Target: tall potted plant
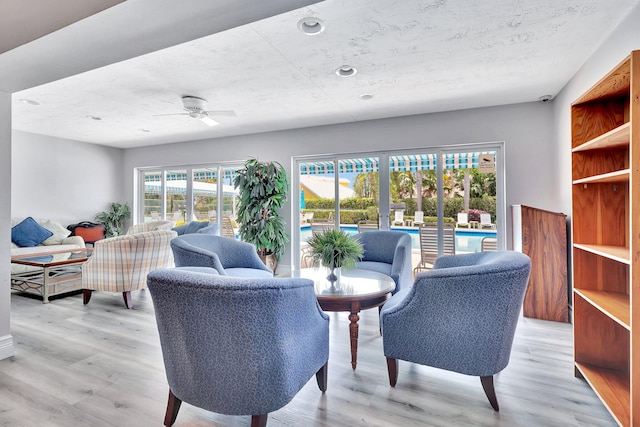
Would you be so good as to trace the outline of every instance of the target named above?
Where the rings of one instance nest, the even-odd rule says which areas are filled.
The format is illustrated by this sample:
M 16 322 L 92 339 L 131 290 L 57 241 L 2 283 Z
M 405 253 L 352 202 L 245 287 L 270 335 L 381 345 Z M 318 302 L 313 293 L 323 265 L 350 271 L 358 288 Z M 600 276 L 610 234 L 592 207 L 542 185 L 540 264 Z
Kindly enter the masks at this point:
M 285 169 L 278 162 L 262 162 L 255 159 L 249 159 L 244 164 L 243 168 L 236 171 L 236 175 L 233 181 L 235 188 L 239 190 L 239 200 L 237 214 L 237 222 L 239 226 L 239 233 L 242 240 L 254 244 L 260 257 L 274 272 L 281 257 L 284 253 L 289 239 L 284 221 L 278 211 L 287 200 L 288 182 Z

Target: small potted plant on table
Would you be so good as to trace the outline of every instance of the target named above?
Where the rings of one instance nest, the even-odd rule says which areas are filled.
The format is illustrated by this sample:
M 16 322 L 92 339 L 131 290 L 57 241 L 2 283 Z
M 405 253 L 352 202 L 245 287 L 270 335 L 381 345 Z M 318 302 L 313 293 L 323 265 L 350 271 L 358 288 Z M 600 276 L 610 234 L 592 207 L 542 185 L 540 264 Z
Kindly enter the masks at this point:
M 327 229 L 322 231 L 314 233 L 308 241 L 311 253 L 311 261 L 314 266 L 322 265 L 331 271 L 327 278 L 331 283 L 333 289 L 337 280 L 336 269 L 343 268 L 347 269 L 356 267 L 357 263 L 362 257 L 364 252 L 361 243 L 344 231 L 337 229 Z

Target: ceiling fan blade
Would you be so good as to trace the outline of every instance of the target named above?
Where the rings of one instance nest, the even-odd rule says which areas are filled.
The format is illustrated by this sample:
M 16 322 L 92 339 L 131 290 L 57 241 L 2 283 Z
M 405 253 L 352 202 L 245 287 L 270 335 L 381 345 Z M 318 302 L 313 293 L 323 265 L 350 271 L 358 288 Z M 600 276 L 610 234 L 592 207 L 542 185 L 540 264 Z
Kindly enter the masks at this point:
M 207 116 L 203 116 L 199 118 L 201 121 L 209 126 L 215 126 L 219 125 L 219 123 Z
M 169 116 L 174 116 L 189 115 L 189 113 L 173 113 L 169 114 L 158 114 L 152 115 L 152 117 Z
M 226 117 L 237 117 L 237 115 L 234 111 L 230 110 L 207 110 L 206 112 L 208 115 Z

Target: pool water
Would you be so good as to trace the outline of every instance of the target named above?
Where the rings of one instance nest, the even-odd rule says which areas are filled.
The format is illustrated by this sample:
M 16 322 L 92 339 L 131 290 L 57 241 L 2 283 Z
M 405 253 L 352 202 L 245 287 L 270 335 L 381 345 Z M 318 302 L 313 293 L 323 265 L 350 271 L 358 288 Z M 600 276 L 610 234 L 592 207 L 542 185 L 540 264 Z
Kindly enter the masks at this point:
M 497 231 L 478 231 L 460 230 L 456 229 L 455 234 L 456 253 L 481 252 L 481 242 L 484 237 L 497 237 Z M 412 242 L 412 249 L 420 251 L 419 233 L 417 228 L 399 228 L 393 227 L 390 229 L 397 231 L 402 231 L 407 233 L 411 236 Z M 300 241 L 305 243 L 311 236 L 311 231 L 310 226 L 303 226 L 300 230 Z M 341 225 L 340 229 L 346 231 L 350 234 L 357 234 L 357 225 Z

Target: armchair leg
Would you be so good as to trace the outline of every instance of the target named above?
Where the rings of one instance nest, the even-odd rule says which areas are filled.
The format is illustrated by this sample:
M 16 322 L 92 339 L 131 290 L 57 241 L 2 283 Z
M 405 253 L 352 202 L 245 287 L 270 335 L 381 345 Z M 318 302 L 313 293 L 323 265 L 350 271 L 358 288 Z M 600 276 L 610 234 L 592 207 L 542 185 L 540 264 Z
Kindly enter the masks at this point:
M 480 379 L 485 393 L 491 405 L 495 411 L 499 411 L 499 406 L 498 404 L 494 386 L 493 376 L 481 376 Z
M 169 427 L 173 425 L 177 417 L 178 412 L 180 408 L 182 401 L 174 395 L 170 389 L 168 400 L 167 407 L 165 415 L 164 424 L 167 427 Z
M 131 309 L 133 307 L 132 303 L 131 292 L 129 291 L 127 291 L 122 293 L 123 295 L 124 302 L 127 309 Z
M 84 289 L 82 290 L 83 294 L 83 303 L 84 305 L 88 304 L 91 298 L 92 292 L 93 291 L 88 289 Z
M 252 415 L 251 423 L 251 427 L 266 427 L 267 422 L 268 414 L 263 414 L 261 415 Z
M 390 386 L 393 387 L 396 385 L 398 376 L 398 360 L 396 359 L 391 358 L 387 357 L 387 363 L 388 371 Z
M 325 393 L 327 388 L 328 372 L 328 361 L 323 366 L 316 374 L 316 378 L 319 389 L 321 390 L 323 394 Z

